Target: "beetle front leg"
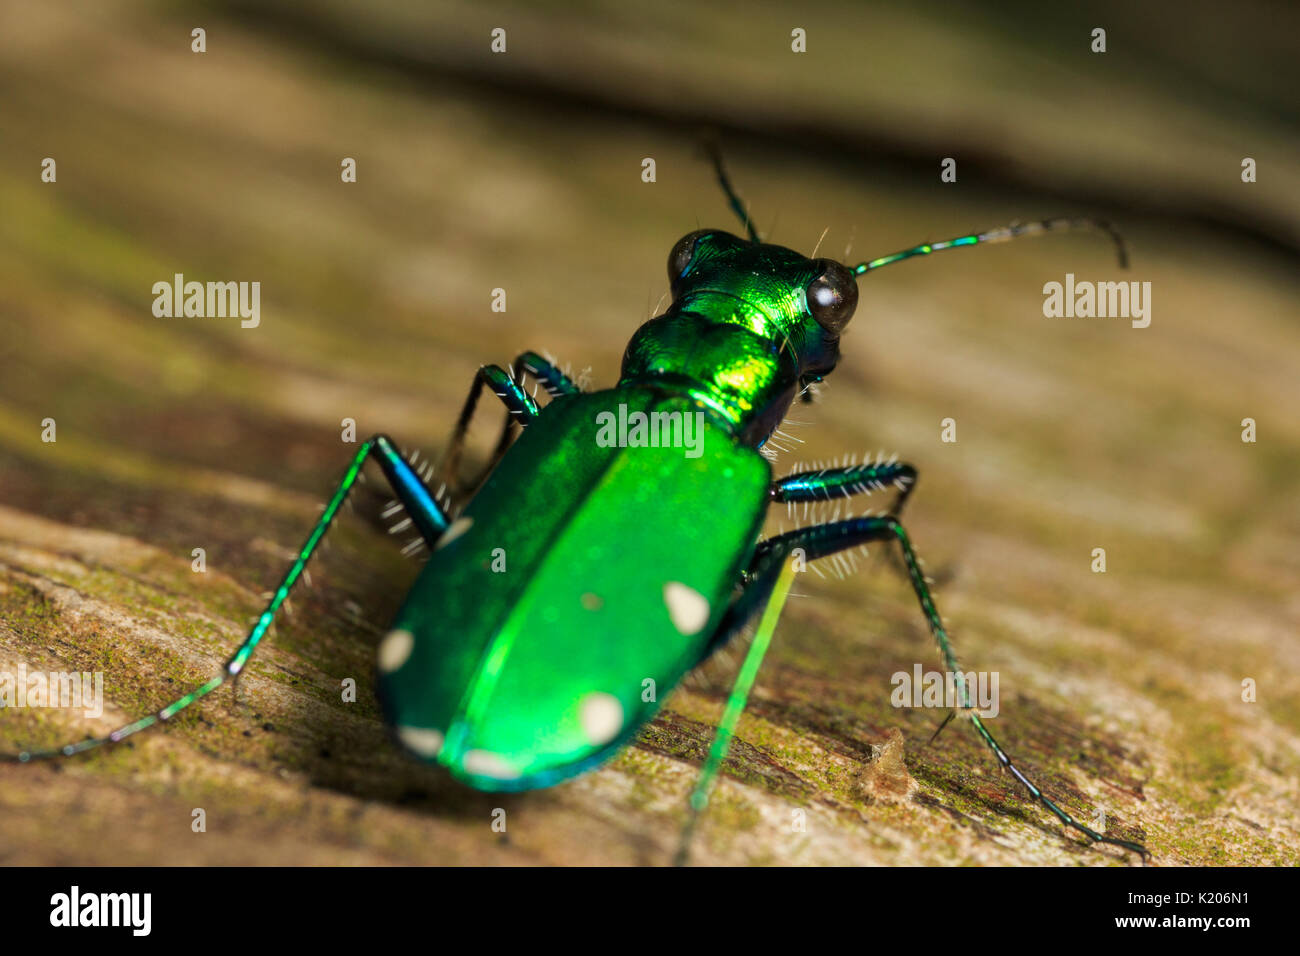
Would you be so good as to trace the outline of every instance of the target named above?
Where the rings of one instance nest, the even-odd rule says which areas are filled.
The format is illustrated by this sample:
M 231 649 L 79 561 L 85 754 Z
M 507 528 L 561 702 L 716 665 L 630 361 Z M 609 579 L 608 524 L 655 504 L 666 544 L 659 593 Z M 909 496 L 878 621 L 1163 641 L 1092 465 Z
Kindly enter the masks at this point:
M 477 371 L 466 400 L 458 419 L 441 464 L 441 470 L 449 484 L 455 481 L 469 426 L 477 406 L 483 388 L 488 385 L 507 408 L 507 425 L 515 421 L 525 427 L 535 419 L 538 413 L 537 405 L 510 373 L 496 365 L 486 365 Z M 478 479 L 466 487 L 476 487 L 496 463 L 499 453 L 495 455 Z M 498 442 L 499 448 L 505 442 Z
M 869 494 L 892 485 L 899 493 L 888 514 L 896 517 L 900 515 L 908 497 L 914 489 L 919 474 L 913 465 L 892 460 L 848 466 L 799 472 L 774 481 L 769 492 L 773 502 L 790 504 L 822 501 L 859 494 Z
M 910 464 L 890 460 L 864 463 L 857 465 L 799 472 L 774 481 L 771 488 L 772 502 L 785 502 L 793 515 L 793 505 L 804 502 L 806 520 L 807 504 L 860 494 L 868 494 L 892 486 L 899 492 L 887 514 L 896 518 L 900 516 L 909 497 L 915 489 L 918 477 L 918 470 Z M 898 554 L 892 550 L 887 552 L 887 560 L 893 569 L 906 577 L 907 571 Z M 952 575 L 950 568 L 935 573 L 938 580 L 947 581 Z
M 564 395 L 580 394 L 582 390 L 568 375 L 557 367 L 554 363 L 533 351 L 527 351 L 517 356 L 511 367 L 521 373 L 531 374 L 540 381 L 552 398 Z M 522 385 L 523 378 L 520 373 L 519 380 Z
M 547 359 L 535 352 L 528 351 L 517 356 L 511 366 L 511 372 L 521 388 L 525 383 L 524 374 L 530 374 L 543 385 L 551 399 L 561 396 L 579 394 L 583 390 L 564 372 Z M 510 445 L 516 432 L 516 417 L 507 410 L 496 446 L 476 484 L 480 483 L 486 475 L 500 460 Z

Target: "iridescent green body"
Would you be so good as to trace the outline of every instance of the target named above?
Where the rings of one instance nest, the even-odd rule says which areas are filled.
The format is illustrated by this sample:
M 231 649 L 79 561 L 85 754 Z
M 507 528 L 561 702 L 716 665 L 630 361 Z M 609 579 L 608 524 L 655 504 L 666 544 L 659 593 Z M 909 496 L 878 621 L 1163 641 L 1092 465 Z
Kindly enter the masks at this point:
M 838 360 L 838 329 L 826 329 L 811 316 L 806 291 L 813 281 L 831 269 L 845 296 L 856 302 L 857 291 L 848 269 L 828 260 L 814 260 L 779 245 L 750 243 L 723 231 L 700 231 L 681 239 L 669 260 L 674 302 L 664 314 L 648 322 L 635 333 L 625 353 L 621 386 L 647 382 L 676 387 L 729 422 L 738 442 L 759 446 L 784 417 L 799 387 L 830 372 Z M 674 276 L 680 262 L 687 264 Z
M 638 330 L 627 349 L 621 383 L 611 391 L 555 397 L 510 448 L 437 548 L 401 610 L 381 654 L 380 696 L 388 719 L 409 749 L 480 789 L 522 789 L 549 785 L 609 757 L 652 717 L 658 703 L 705 655 L 752 553 L 770 497 L 770 467 L 756 449 L 783 417 L 801 382 L 834 366 L 836 340 L 809 315 L 804 290 L 826 267 L 781 246 L 751 244 L 723 232 L 693 235 L 688 265 L 674 276 L 673 306 Z M 601 423 L 637 415 L 680 427 L 665 448 L 601 443 Z
M 410 749 L 479 789 L 520 789 L 549 785 L 611 755 L 646 722 L 681 676 L 700 661 L 752 550 L 766 508 L 770 474 L 767 462 L 711 421 L 705 425 L 700 458 L 687 458 L 682 448 L 602 447 L 596 442 L 600 411 L 696 411 L 694 404 L 673 391 L 637 386 L 555 399 L 522 435 L 449 531 L 455 538 L 434 552 L 393 625 L 413 637 L 408 659 L 381 675 L 379 687 L 387 718 Z M 729 491 L 725 508 L 713 497 L 720 486 Z

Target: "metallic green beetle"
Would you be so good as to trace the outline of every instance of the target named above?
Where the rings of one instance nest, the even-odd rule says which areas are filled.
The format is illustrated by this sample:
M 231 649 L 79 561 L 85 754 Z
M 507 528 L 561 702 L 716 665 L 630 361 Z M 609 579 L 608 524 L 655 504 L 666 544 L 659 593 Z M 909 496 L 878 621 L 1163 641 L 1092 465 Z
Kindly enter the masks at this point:
M 896 542 L 946 669 L 958 664 L 899 515 L 916 479 L 916 469 L 892 459 L 773 478 L 761 450 L 794 402 L 837 366 L 840 336 L 856 307 L 858 277 L 880 266 L 945 249 L 1067 228 L 1100 228 L 1121 240 L 1106 223 L 1083 219 L 1046 220 L 919 246 L 851 267 L 760 241 L 717 160 L 718 179 L 749 232 L 747 239 L 714 229 L 692 232 L 675 243 L 668 260 L 672 303 L 632 335 L 615 388 L 587 394 L 540 355 L 525 352 L 508 371 L 494 365 L 479 369 L 443 461 L 445 476 L 456 475 L 468 427 L 484 386 L 507 408 L 506 426 L 481 486 L 456 517 L 426 488 L 425 478 L 384 435 L 364 441 L 293 565 L 248 636 L 217 677 L 159 711 L 103 737 L 17 759 L 72 754 L 121 739 L 171 716 L 241 672 L 370 458 L 378 462 L 406 513 L 395 530 L 413 528 L 432 554 L 378 650 L 379 693 L 386 717 L 405 749 L 483 791 L 547 787 L 607 760 L 637 734 L 680 678 L 739 633 L 761 607 L 767 607 L 757 653 L 747 660 L 691 804 L 701 810 L 785 594 L 793 551 L 812 561 L 872 542 Z M 853 495 L 893 486 L 899 492 L 889 514 L 822 523 L 758 541 L 767 506 Z M 1146 853 L 1138 844 L 1106 837 L 1072 818 L 1023 775 L 988 731 L 958 682 L 960 709 L 1005 767 L 1062 822 L 1091 838 Z M 541 408 L 522 387 L 527 373 L 543 383 L 551 400 Z

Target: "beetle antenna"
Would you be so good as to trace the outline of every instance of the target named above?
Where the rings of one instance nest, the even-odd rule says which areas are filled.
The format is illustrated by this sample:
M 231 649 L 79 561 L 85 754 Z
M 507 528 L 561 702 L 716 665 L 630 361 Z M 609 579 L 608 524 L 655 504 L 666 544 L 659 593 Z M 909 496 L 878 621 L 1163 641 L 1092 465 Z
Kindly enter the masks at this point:
M 755 243 L 760 243 L 761 239 L 753 224 L 746 208 L 739 198 L 733 186 L 727 173 L 720 148 L 713 140 L 709 139 L 704 144 L 716 171 L 718 180 L 728 199 L 731 208 L 741 220 L 751 240 Z
M 989 244 L 1008 241 L 1025 236 L 1039 235 L 1052 231 L 1093 230 L 1104 232 L 1113 240 L 1116 246 L 1120 268 L 1128 269 L 1128 256 L 1125 241 L 1116 229 L 1107 221 L 1091 218 L 1060 217 L 1028 223 L 1017 223 L 997 228 L 981 233 L 962 236 L 939 242 L 922 244 L 886 256 L 863 262 L 851 268 L 858 277 L 875 269 L 907 259 L 961 246 L 972 246 L 984 243 Z

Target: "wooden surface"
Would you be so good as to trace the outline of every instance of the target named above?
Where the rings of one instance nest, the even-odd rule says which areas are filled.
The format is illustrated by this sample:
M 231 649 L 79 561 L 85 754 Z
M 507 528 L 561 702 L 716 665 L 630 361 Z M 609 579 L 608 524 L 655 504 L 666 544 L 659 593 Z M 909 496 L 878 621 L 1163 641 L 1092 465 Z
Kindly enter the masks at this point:
M 1132 243 L 1133 273 L 1119 276 L 1105 240 L 1074 235 L 957 253 L 872 274 L 823 401 L 795 414 L 799 449 L 775 466 L 884 448 L 921 469 L 906 518 L 966 666 L 1001 674 L 1001 714 L 991 725 L 1021 765 L 1071 812 L 1149 846 L 1158 864 L 1296 864 L 1300 712 L 1300 508 L 1297 122 L 1280 45 L 1288 14 L 1217 32 L 1209 8 L 1186 7 L 1182 38 L 1107 6 L 1111 53 L 1087 54 L 1088 20 L 837 8 L 810 22 L 809 54 L 789 54 L 790 13 L 763 3 L 736 20 L 692 4 L 566 7 L 546 18 L 519 8 L 377 3 L 363 21 L 337 13 L 299 22 L 294 5 L 230 6 L 197 21 L 181 5 L 115 2 L 67 6 L 4 3 L 0 68 L 0 668 L 103 671 L 108 702 L 104 722 L 53 709 L 0 712 L 0 746 L 55 745 L 141 715 L 208 677 L 246 631 L 352 451 L 339 440 L 343 417 L 438 456 L 475 368 L 532 347 L 610 385 L 625 341 L 668 291 L 663 262 L 675 238 L 701 224 L 735 228 L 692 138 L 700 121 L 722 130 L 734 178 L 765 234 L 789 247 L 858 259 L 1016 219 L 1090 211 L 1120 221 Z M 474 793 L 407 759 L 389 742 L 370 694 L 374 645 L 417 570 L 375 519 L 376 496 L 364 496 L 244 679 L 131 745 L 64 763 L 0 768 L 0 863 L 667 863 L 689 789 L 725 700 L 725 664 L 678 692 L 634 746 L 606 768 L 546 791 L 504 797 Z M 936 659 L 908 587 L 880 554 L 851 576 L 799 580 L 696 846 L 700 863 L 1124 864 L 1132 855 L 1086 847 L 1031 803 L 962 725 L 926 745 L 943 712 L 891 708 L 890 675 Z M 1041 287 L 1067 274 L 1152 282 L 1153 323 L 1043 317 Z M 153 317 L 151 285 L 180 272 L 195 280 L 260 280 L 262 321 Z M 486 34 L 498 21 L 509 28 L 509 53 L 492 60 Z M 959 157 L 958 184 L 938 183 L 938 158 Z M 1258 158 L 1260 182 L 1240 183 L 1240 158 Z M 339 182 L 341 157 L 358 159 L 359 182 Z M 191 27 L 208 29 L 208 53 L 189 52 Z M 58 183 L 39 182 L 44 156 L 57 158 Z M 1239 440 L 1244 417 L 1258 420 L 1258 443 Z M 498 421 L 475 430 L 480 461 Z M 489 311 L 495 287 L 508 290 L 507 313 Z M 639 180 L 645 156 L 657 159 L 657 183 Z M 339 699 L 345 677 L 360 685 L 356 704 Z M 958 442 L 939 441 L 946 417 L 957 420 Z M 42 419 L 57 420 L 57 442 L 41 442 Z M 191 550 L 202 547 L 209 571 L 192 573 Z M 193 808 L 206 810 L 207 832 L 191 832 Z M 507 810 L 507 834 L 490 829 L 496 807 Z

